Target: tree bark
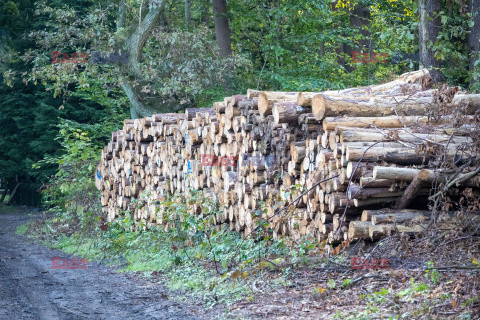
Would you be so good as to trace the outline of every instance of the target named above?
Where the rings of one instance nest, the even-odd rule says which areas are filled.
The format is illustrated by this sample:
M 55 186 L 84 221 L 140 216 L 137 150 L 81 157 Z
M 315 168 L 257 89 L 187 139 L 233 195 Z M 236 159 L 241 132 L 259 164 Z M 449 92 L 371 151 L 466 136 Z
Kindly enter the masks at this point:
M 419 169 L 396 167 L 389 167 L 375 166 L 373 170 L 373 180 L 381 180 L 386 179 L 400 181 L 411 181 L 418 175 L 423 180 L 429 182 L 443 183 L 447 183 L 451 179 L 453 174 L 456 178 L 461 178 L 467 174 L 461 173 L 457 174 L 453 173 L 444 173 L 437 171 L 425 169 L 419 170 Z M 474 176 L 459 183 L 459 185 L 469 187 L 480 187 L 480 176 Z
M 370 13 L 369 8 L 361 4 L 357 4 L 350 13 L 349 17 L 350 21 L 350 26 L 356 29 L 356 33 L 357 32 L 362 35 L 362 39 L 358 40 L 355 46 L 344 45 L 344 52 L 350 57 L 352 57 L 352 52 L 355 50 L 360 50 L 365 53 L 369 52 L 369 39 L 370 34 L 366 27 L 368 27 L 370 23 Z M 348 71 L 352 71 L 355 69 L 352 67 L 347 65 L 346 68 Z
M 232 55 L 231 44 L 229 23 L 227 15 L 227 5 L 226 0 L 213 0 L 213 6 L 215 29 L 216 40 L 218 47 L 219 45 L 221 55 L 226 57 Z
M 396 103 L 396 101 L 390 98 L 384 97 L 367 98 L 365 97 L 358 98 L 354 97 L 337 97 L 332 95 L 322 94 L 318 94 L 313 98 L 312 105 L 312 112 L 319 121 L 326 117 L 333 117 L 346 115 L 354 117 L 379 117 L 395 115 L 395 109 L 401 116 L 424 115 L 428 112 L 428 104 L 432 102 L 433 98 L 429 97 L 416 98 L 413 102 Z
M 258 109 L 262 115 L 266 116 L 272 114 L 272 108 L 274 103 L 281 102 L 296 102 L 297 100 L 298 92 L 283 92 L 265 91 L 259 93 L 258 98 Z
M 349 239 L 357 239 L 368 238 L 369 236 L 369 228 L 371 224 L 370 221 L 351 221 L 349 224 L 348 235 Z
M 324 118 L 323 123 L 323 129 L 331 131 L 335 130 L 337 126 L 345 127 L 360 128 L 368 127 L 389 128 L 402 128 L 406 125 L 424 125 L 429 120 L 428 117 L 408 116 L 402 117 L 400 118 L 396 116 L 387 116 L 385 117 L 330 117 Z
M 146 14 L 142 15 L 142 19 L 126 41 L 125 45 L 128 53 L 128 63 L 123 65 L 119 66 L 119 72 L 125 77 L 121 82 L 121 86 L 128 98 L 131 104 L 131 117 L 134 119 L 142 117 L 150 116 L 155 113 L 162 112 L 174 111 L 171 105 L 165 105 L 160 102 L 156 103 L 146 104 L 141 97 L 140 89 L 140 85 L 134 86 L 133 82 L 141 83 L 144 82 L 140 67 L 143 47 L 151 32 L 158 22 L 162 14 L 165 1 L 161 2 L 150 8 Z M 117 23 L 117 29 L 124 27 L 127 7 L 126 6 L 124 0 L 120 0 Z
M 472 16 L 473 26 L 470 28 L 468 37 L 469 49 L 469 62 L 470 72 L 474 72 L 475 68 L 474 64 L 476 60 L 480 59 L 480 0 L 468 0 L 467 4 L 469 11 Z M 480 81 L 480 79 L 475 79 L 471 78 L 470 86 Z M 477 68 L 480 68 L 478 65 Z
M 424 163 L 428 163 L 428 159 L 424 159 L 424 155 L 418 154 L 415 149 L 399 148 L 381 148 L 355 147 L 348 147 L 346 154 L 346 161 L 383 161 L 390 163 L 401 164 L 406 165 L 411 164 L 415 164 L 419 165 Z
M 304 108 L 296 104 L 296 102 L 281 102 L 273 104 L 272 113 L 274 117 L 275 124 L 284 123 L 288 123 L 292 125 L 298 125 L 300 113 L 301 114 L 306 112 Z
M 414 224 L 416 225 L 409 226 L 402 224 L 383 224 L 381 225 L 369 226 L 369 236 L 373 239 L 393 233 L 405 233 L 409 234 L 418 233 L 423 231 L 426 229 L 422 225 Z
M 202 2 L 203 9 L 202 10 L 201 17 L 201 21 L 205 26 L 209 27 L 210 23 L 210 4 L 208 0 L 206 0 Z
M 339 42 L 335 41 L 335 47 L 336 45 L 335 51 L 337 55 L 338 63 L 343 67 L 345 67 L 344 48 L 345 46 L 343 42 Z M 334 12 L 338 10 L 337 9 L 336 6 L 338 2 L 337 0 L 331 2 L 331 6 L 332 16 Z M 336 29 L 340 28 L 340 27 L 339 23 L 334 23 L 333 27 Z
M 425 180 L 421 178 L 421 176 L 417 174 L 411 182 L 403 194 L 397 201 L 395 205 L 395 209 L 404 209 L 408 207 L 413 200 L 418 194 L 420 190 L 425 184 Z
M 441 67 L 441 62 L 434 57 L 433 45 L 435 43 L 441 27 L 441 18 L 437 16 L 441 9 L 441 5 L 440 0 L 418 0 L 419 18 L 419 40 L 420 62 L 420 69 L 427 68 L 429 71 L 433 81 L 438 82 L 444 81 L 443 75 L 440 69 Z
M 17 184 L 14 189 L 10 195 L 8 200 L 6 204 L 9 205 L 12 201 L 14 197 L 15 196 L 19 186 L 20 186 L 20 182 L 17 182 Z
M 472 139 L 468 137 L 459 136 L 451 139 L 450 135 L 433 133 L 434 134 L 413 133 L 413 134 L 405 130 L 396 130 L 395 135 L 396 139 L 389 139 L 382 133 L 378 132 L 373 129 L 350 130 L 352 128 L 345 128 L 349 130 L 343 130 L 337 135 L 340 135 L 340 143 L 355 142 L 372 142 L 372 144 L 376 142 L 382 142 L 386 140 L 407 142 L 414 144 L 420 144 L 425 142 L 425 140 L 434 141 L 445 145 L 449 143 L 447 150 L 455 147 L 455 145 L 466 143 L 473 143 Z M 380 144 L 373 145 L 372 148 L 378 147 Z M 413 145 L 409 146 L 413 148 Z
M 2 195 L 0 199 L 0 203 L 4 203 L 3 202 L 6 196 L 8 191 L 7 191 L 6 187 L 2 193 Z
M 396 211 L 392 211 L 385 213 L 376 213 L 371 216 L 371 225 L 387 224 L 392 223 L 404 223 L 416 221 L 416 222 L 420 221 L 429 220 L 431 216 L 431 212 L 426 211 L 406 210 L 398 210 Z M 366 209 L 362 214 L 363 219 L 363 213 L 368 212 Z
M 191 24 L 191 0 L 185 0 L 185 25 L 187 29 L 189 29 Z
M 120 0 L 119 5 L 119 7 L 117 21 L 116 27 L 117 25 L 117 30 L 123 27 L 124 25 L 125 18 L 126 14 L 126 10 L 125 1 L 127 0 Z

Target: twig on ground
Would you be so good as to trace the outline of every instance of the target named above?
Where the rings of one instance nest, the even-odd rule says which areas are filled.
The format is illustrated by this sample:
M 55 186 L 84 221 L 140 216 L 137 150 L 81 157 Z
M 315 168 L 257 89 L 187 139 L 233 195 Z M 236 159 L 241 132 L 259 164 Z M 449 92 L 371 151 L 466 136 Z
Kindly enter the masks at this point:
M 392 236 L 389 236 L 379 241 L 371 251 L 370 251 L 366 257 L 366 259 L 369 259 L 373 252 L 384 242 L 392 238 Z
M 350 269 L 352 267 L 338 263 L 330 259 L 327 259 L 327 266 L 330 262 L 332 263 L 342 267 Z
M 455 266 L 442 266 L 438 267 L 434 267 L 424 268 L 424 270 L 435 270 L 440 271 L 459 270 L 475 270 L 480 271 L 480 267 L 473 267 Z
M 263 258 L 261 259 L 273 265 L 278 268 L 280 268 L 280 266 L 272 261 L 266 258 Z
M 347 285 L 344 287 L 348 287 L 352 286 L 357 283 L 363 280 L 371 278 L 381 278 L 385 280 L 387 279 L 383 276 L 379 275 L 363 275 L 353 280 Z

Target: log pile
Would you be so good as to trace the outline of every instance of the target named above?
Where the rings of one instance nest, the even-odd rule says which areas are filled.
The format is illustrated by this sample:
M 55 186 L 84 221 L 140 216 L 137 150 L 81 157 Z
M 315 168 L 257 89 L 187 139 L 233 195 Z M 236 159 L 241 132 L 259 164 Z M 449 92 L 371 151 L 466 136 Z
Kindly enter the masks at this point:
M 349 239 L 369 238 L 375 240 L 393 233 L 403 233 L 412 234 L 424 231 L 432 221 L 432 212 L 423 210 L 399 209 L 381 209 L 377 210 L 363 210 L 360 221 L 350 221 L 348 235 Z M 447 219 L 440 219 L 437 223 L 437 227 L 443 230 L 448 230 L 455 227 L 455 222 Z M 473 223 L 480 223 L 480 215 L 471 215 Z M 441 215 L 445 217 L 455 216 L 455 212 L 445 212 Z
M 448 173 L 433 171 L 431 166 L 435 161 L 432 150 L 441 147 L 446 157 L 458 157 L 458 150 L 473 142 L 468 133 L 475 128 L 474 117 L 466 117 L 472 121 L 455 132 L 440 120 L 430 125 L 429 115 L 436 102 L 435 90 L 424 89 L 429 79 L 428 71 L 421 70 L 403 75 L 394 81 L 376 86 L 324 92 L 275 92 L 248 90 L 247 95 L 236 95 L 215 103 L 212 108 L 187 109 L 184 114 L 158 114 L 141 119 L 125 120 L 123 129 L 112 133 L 112 139 L 102 152 L 101 161 L 97 169 L 96 182 L 102 193 L 101 199 L 104 212 L 110 222 L 122 214 L 122 210 L 132 210 L 136 221 L 143 221 L 146 226 L 164 224 L 161 211 L 156 210 L 156 200 L 178 193 L 187 194 L 189 190 L 202 190 L 220 203 L 224 210 L 215 217 L 215 225 L 227 224 L 232 229 L 249 235 L 254 228 L 259 217 L 268 218 L 275 237 L 309 235 L 331 243 L 354 238 L 377 238 L 386 232 L 370 227 L 370 219 L 364 220 L 365 210 L 407 206 L 414 200 L 426 203 L 432 181 L 441 182 L 449 178 Z M 457 93 L 450 105 L 464 105 L 465 113 L 473 115 L 480 107 L 479 96 Z M 283 203 L 291 203 L 295 200 L 293 214 L 276 214 Z M 133 205 L 135 199 L 139 199 L 144 191 L 150 195 L 148 202 L 140 208 Z M 479 187 L 480 177 L 474 176 L 462 182 L 464 186 Z M 405 232 L 419 231 L 413 227 Z M 478 151 L 471 148 L 466 153 Z

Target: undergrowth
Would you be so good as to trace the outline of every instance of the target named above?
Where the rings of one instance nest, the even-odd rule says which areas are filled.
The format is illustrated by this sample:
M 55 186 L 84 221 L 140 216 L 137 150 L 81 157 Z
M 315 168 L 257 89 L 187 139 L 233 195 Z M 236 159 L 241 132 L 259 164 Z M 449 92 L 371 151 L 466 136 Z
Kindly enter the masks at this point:
M 305 241 L 292 243 L 282 240 L 273 240 L 268 230 L 268 222 L 259 219 L 254 233 L 248 238 L 243 237 L 243 233 L 231 231 L 228 226 L 220 227 L 213 225 L 213 217 L 221 214 L 221 210 L 215 202 L 199 192 L 192 191 L 189 197 L 181 196 L 168 197 L 150 204 L 157 207 L 157 218 L 162 220 L 164 224 L 145 228 L 146 221 L 137 222 L 130 211 L 123 212 L 118 219 L 110 223 L 99 223 L 95 232 L 86 232 L 81 228 L 74 232 L 69 224 L 75 227 L 79 220 L 71 218 L 71 214 L 60 214 L 57 210 L 53 218 L 35 222 L 29 225 L 30 235 L 35 235 L 47 245 L 67 253 L 118 266 L 121 271 L 141 273 L 146 277 L 160 280 L 172 290 L 181 292 L 186 296 L 201 298 L 206 305 L 211 306 L 218 304 L 228 305 L 244 298 L 252 297 L 255 293 L 255 283 L 274 269 L 287 276 L 289 268 L 278 268 L 286 262 L 301 262 L 307 255 Z M 144 195 L 135 205 L 141 207 L 148 197 Z M 197 214 L 191 214 L 191 206 L 197 208 Z M 276 281 L 281 284 L 288 281 Z

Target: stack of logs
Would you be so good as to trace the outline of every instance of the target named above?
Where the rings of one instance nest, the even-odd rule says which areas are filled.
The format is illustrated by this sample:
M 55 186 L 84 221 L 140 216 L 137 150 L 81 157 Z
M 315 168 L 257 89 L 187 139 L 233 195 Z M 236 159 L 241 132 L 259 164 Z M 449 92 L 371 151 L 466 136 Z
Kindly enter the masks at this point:
M 451 101 L 439 101 L 438 90 L 424 89 L 430 80 L 426 69 L 405 74 L 393 81 L 381 85 L 335 91 L 313 92 L 271 92 L 248 90 L 247 94 L 228 97 L 206 109 L 186 109 L 185 113 L 158 114 L 141 119 L 125 120 L 123 129 L 112 133 L 112 140 L 103 150 L 96 176 L 97 187 L 102 191 L 101 203 L 109 221 L 116 219 L 125 210 L 133 210 L 136 221 L 144 221 L 147 226 L 164 224 L 161 211 L 156 208 L 156 200 L 175 194 L 188 194 L 190 190 L 202 190 L 209 196 L 217 200 L 223 209 L 215 218 L 216 225 L 228 224 L 231 229 L 250 234 L 259 216 L 269 220 L 274 236 L 313 236 L 320 240 L 335 242 L 350 238 L 379 238 L 386 230 L 370 228 L 371 210 L 392 207 L 426 206 L 432 183 L 440 184 L 450 179 L 448 172 L 434 171 L 439 148 L 445 157 L 465 156 L 478 150 L 464 147 L 473 145 L 469 133 L 475 129 L 475 112 L 480 109 L 480 96 L 457 93 L 443 98 Z M 441 104 L 462 109 L 467 124 L 454 129 L 444 117 L 437 117 L 433 123 L 430 116 Z M 139 199 L 144 191 L 151 196 L 143 207 L 133 206 L 132 200 Z M 292 214 L 277 214 L 283 203 L 294 202 Z M 463 181 L 463 185 L 476 188 L 480 185 L 480 178 L 475 176 Z

